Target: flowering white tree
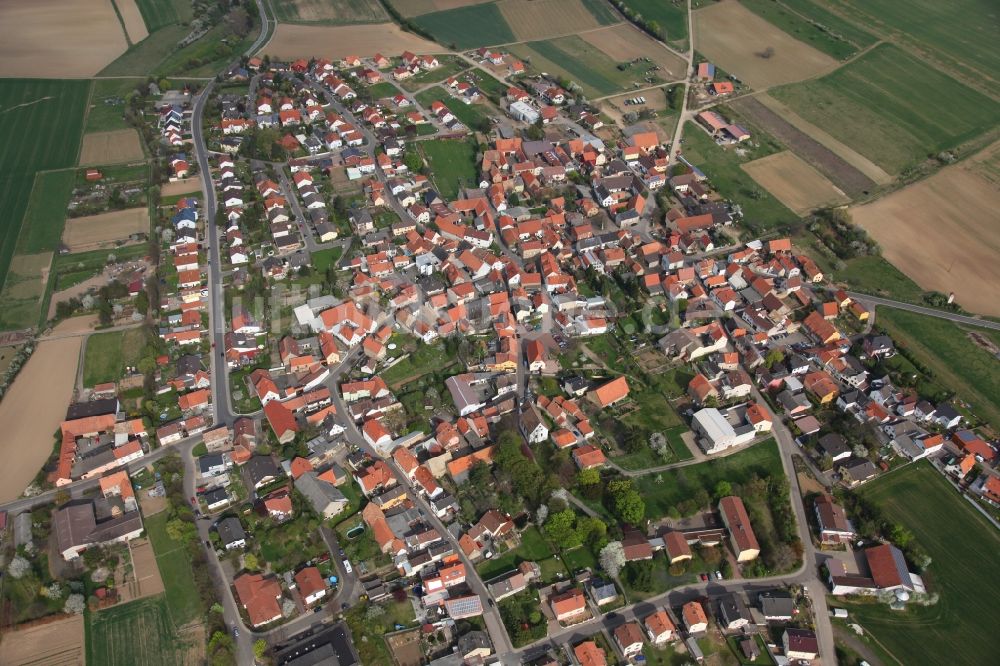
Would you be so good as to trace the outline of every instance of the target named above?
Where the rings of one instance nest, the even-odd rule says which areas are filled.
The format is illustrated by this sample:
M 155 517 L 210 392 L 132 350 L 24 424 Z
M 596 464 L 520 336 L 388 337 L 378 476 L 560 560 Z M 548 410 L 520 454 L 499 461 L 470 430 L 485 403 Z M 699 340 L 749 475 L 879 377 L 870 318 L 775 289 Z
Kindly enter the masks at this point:
M 622 567 L 625 565 L 626 561 L 623 547 L 620 541 L 611 541 L 600 551 L 599 560 L 602 567 L 610 576 L 617 577 Z
M 64 605 L 64 612 L 76 614 L 83 614 L 85 607 L 85 600 L 83 594 L 70 594 Z
M 548 516 L 549 511 L 547 504 L 542 504 L 538 509 L 536 513 L 536 523 L 539 527 L 544 524 Z
M 22 579 L 30 570 L 31 566 L 29 561 L 23 557 L 15 555 L 8 566 L 8 574 L 15 579 Z

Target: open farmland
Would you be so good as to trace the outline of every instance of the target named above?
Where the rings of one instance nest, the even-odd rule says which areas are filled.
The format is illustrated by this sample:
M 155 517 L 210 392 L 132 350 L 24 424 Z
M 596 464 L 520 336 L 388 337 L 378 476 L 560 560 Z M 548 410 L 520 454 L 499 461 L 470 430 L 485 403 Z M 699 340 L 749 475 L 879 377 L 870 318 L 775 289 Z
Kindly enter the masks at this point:
M 518 41 L 527 41 L 538 40 L 557 35 L 573 34 L 611 24 L 619 21 L 611 12 L 594 14 L 581 0 L 504 0 L 497 5 Z
M 997 212 L 1000 208 L 1000 183 L 989 181 L 990 172 L 986 170 L 992 160 L 1000 160 L 1000 143 L 962 163 L 947 167 L 925 179 L 907 186 L 873 202 L 852 209 L 854 222 L 865 228 L 882 247 L 884 256 L 925 289 L 954 293 L 965 309 L 1000 317 L 1000 264 L 995 260 L 1000 254 L 1000 227 L 997 223 Z
M 781 0 L 781 4 L 812 23 L 820 25 L 827 31 L 838 37 L 851 43 L 860 49 L 866 48 L 876 43 L 879 39 L 867 29 L 867 24 L 860 25 L 849 19 L 829 9 L 826 0 Z
M 203 655 L 203 632 L 178 632 L 172 622 L 163 596 L 155 596 L 91 613 L 87 620 L 87 663 L 105 666 L 181 666 L 198 663 Z
M 183 0 L 132 0 L 137 4 L 147 28 L 150 33 L 154 32 L 166 26 L 190 20 L 192 11 L 190 2 Z
M 73 188 L 76 175 L 75 170 L 67 169 L 56 171 L 48 171 L 37 174 L 27 209 L 22 222 L 17 247 L 18 254 L 26 254 L 57 251 L 65 221 L 67 205 Z
M 36 172 L 69 167 L 77 163 L 85 104 L 89 93 L 90 82 L 29 79 L 0 80 L 0 183 L 0 210 L 4 211 L 0 228 L 0 285 L 5 277 L 17 243 L 23 217 L 31 194 Z
M 390 20 L 378 0 L 285 0 L 272 5 L 275 16 L 280 22 L 289 22 L 339 24 L 376 23 Z
M 53 436 L 63 419 L 74 388 L 82 337 L 65 337 L 40 343 L 0 402 L 0 429 L 5 435 L 0 441 L 0 453 L 6 463 L 0 467 L 0 503 L 15 500 L 31 482 L 53 451 Z M 78 320 L 67 320 L 53 330 L 53 334 L 69 333 L 77 329 Z
M 693 21 L 698 51 L 728 72 L 754 88 L 765 88 L 810 78 L 832 70 L 838 64 L 835 59 L 794 38 L 735 1 L 712 5 L 694 12 Z
M 67 219 L 63 235 L 63 242 L 70 248 L 70 252 L 82 252 L 127 242 L 132 234 L 149 233 L 149 215 L 147 207 L 140 207 L 89 216 Z
M 84 134 L 80 160 L 80 165 L 100 165 L 121 163 L 145 158 L 139 139 L 138 133 L 133 129 L 125 129 L 106 132 Z
M 645 21 L 655 23 L 665 34 L 665 41 L 675 42 L 688 39 L 687 3 L 683 0 L 623 0 L 625 6 L 640 14 Z
M 786 145 L 798 156 L 817 169 L 835 185 L 853 199 L 872 191 L 877 183 L 884 184 L 893 179 L 881 169 L 848 147 L 826 135 L 829 141 L 823 142 L 817 139 L 819 128 L 802 128 L 789 122 L 790 111 L 780 114 L 764 103 L 764 99 L 777 104 L 765 94 L 753 96 L 744 96 L 729 105 L 739 113 L 739 121 L 753 129 L 760 128 Z M 797 122 L 806 123 L 800 119 L 796 118 Z M 815 130 L 812 134 L 805 130 Z
M 0 643 L 0 663 L 10 666 L 75 666 L 84 664 L 84 619 L 82 615 L 70 615 L 60 619 L 6 632 Z
M 638 58 L 648 58 L 662 69 L 655 72 L 662 78 L 669 80 L 679 80 L 685 78 L 686 64 L 684 60 L 671 51 L 663 47 L 630 23 L 624 23 L 619 25 L 586 32 L 580 36 L 585 40 L 617 62 L 628 62 Z
M 390 4 L 403 16 L 408 18 L 420 15 L 490 2 L 495 0 L 389 0 Z
M 124 119 L 125 99 L 130 93 L 136 90 L 137 85 L 145 85 L 145 79 L 98 79 L 93 82 L 88 108 L 85 128 L 85 132 L 101 132 L 130 128 Z
M 517 41 L 512 31 L 495 3 L 472 5 L 423 15 L 413 19 L 414 23 L 431 35 L 442 44 L 460 49 L 465 49 L 488 45 L 507 43 Z
M 411 33 L 404 32 L 395 23 L 383 23 L 349 26 L 315 26 L 279 24 L 268 43 L 261 49 L 261 53 L 284 59 L 319 57 L 335 58 L 360 54 L 371 55 L 380 52 L 386 55 L 398 55 L 407 50 L 420 54 L 440 53 L 441 49 L 439 45 Z
M 822 29 L 805 17 L 785 6 L 772 0 L 741 0 L 741 4 L 795 38 L 838 60 L 843 60 L 855 54 L 860 49 L 857 45 L 826 30 Z
M 960 496 L 956 490 L 926 461 L 920 461 L 868 484 L 860 492 L 869 501 L 880 507 L 889 519 L 900 523 L 914 535 L 915 541 L 927 551 L 933 561 L 924 575 L 931 591 L 941 595 L 938 603 L 930 606 L 908 605 L 906 611 L 895 611 L 882 604 L 849 604 L 850 615 L 904 664 L 984 664 L 993 662 L 995 654 L 995 628 L 1000 625 L 1000 607 L 995 602 L 1000 589 L 1000 533 Z
M 136 0 L 115 0 L 115 4 L 124 25 L 128 41 L 134 44 L 148 36 L 149 32 Z
M 0 77 L 86 78 L 95 74 L 127 49 L 127 44 L 122 26 L 110 1 L 98 2 L 91 0 L 4 0 L 0 5 Z
M 908 0 L 902 3 L 895 0 L 836 0 L 833 10 L 873 32 L 913 49 L 924 57 L 937 61 L 947 70 L 954 71 L 971 85 L 983 85 L 985 80 L 990 83 L 983 88 L 995 90 L 1000 80 L 1000 49 L 996 47 L 1000 26 L 1000 13 L 994 0 Z
M 40 301 L 44 293 L 52 258 L 51 251 L 37 254 L 17 254 L 12 259 L 7 276 L 0 294 L 0 330 L 14 330 L 27 328 L 35 325 L 38 321 Z
M 759 184 L 769 191 L 780 201 L 796 213 L 803 215 L 817 208 L 839 205 L 849 202 L 849 198 L 831 182 L 817 170 L 790 151 L 782 152 L 743 164 L 742 168 Z
M 816 124 L 890 173 L 897 174 L 938 152 L 957 148 L 974 140 L 1000 123 L 1000 104 L 916 59 L 894 46 L 884 43 L 829 75 L 818 79 L 772 90 L 769 94 L 809 122 Z M 947 100 L 947 112 L 942 106 L 942 100 Z
M 624 70 L 617 69 L 619 62 L 597 49 L 588 41 L 576 35 L 556 39 L 519 44 L 509 47 L 512 53 L 530 63 L 532 69 L 568 79 L 578 84 L 589 97 L 599 97 L 630 89 L 634 83 L 649 85 L 644 79 L 650 67 L 650 63 L 639 63 Z M 669 78 L 663 71 L 648 72 L 650 76 L 662 75 Z

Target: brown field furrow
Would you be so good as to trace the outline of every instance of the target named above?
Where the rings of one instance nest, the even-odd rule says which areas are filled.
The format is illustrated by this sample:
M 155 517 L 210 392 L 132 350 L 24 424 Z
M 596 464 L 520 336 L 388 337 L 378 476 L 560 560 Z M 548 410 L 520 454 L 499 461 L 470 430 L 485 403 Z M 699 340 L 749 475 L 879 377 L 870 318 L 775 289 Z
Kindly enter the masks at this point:
M 96 74 L 128 48 L 122 28 L 110 0 L 3 0 L 0 4 L 0 77 L 87 78 Z
M 129 39 L 134 45 L 147 37 L 149 33 L 135 0 L 114 0 L 118 9 L 125 27 Z
M 283 59 L 319 57 L 337 58 L 350 55 L 369 56 L 379 52 L 385 55 L 398 55 L 407 50 L 418 54 L 441 53 L 441 47 L 433 42 L 403 31 L 396 24 L 382 23 L 345 26 L 316 26 L 280 24 L 268 43 L 261 49 L 261 53 Z
M 747 96 L 733 102 L 732 106 L 751 122 L 779 140 L 805 161 L 820 171 L 851 198 L 857 198 L 875 188 L 877 183 L 833 151 L 790 123 L 759 101 L 756 97 L 766 97 L 765 96 Z
M 983 167 L 992 163 L 1000 156 L 1000 142 L 964 163 L 947 167 L 930 177 L 901 189 L 875 202 L 851 208 L 854 222 L 862 226 L 880 243 L 885 257 L 924 289 L 955 293 L 957 301 L 968 311 L 1000 317 L 1000 226 L 996 223 L 1000 202 L 1000 185 L 984 176 Z
M 408 18 L 430 13 L 480 4 L 493 1 L 494 0 L 392 0 L 391 4 L 399 11 L 401 15 Z
M 741 165 L 741 167 L 759 184 L 769 191 L 790 209 L 802 216 L 818 208 L 846 204 L 851 200 L 821 173 L 790 151 L 784 151 Z
M 113 244 L 118 241 L 127 241 L 130 234 L 149 233 L 149 217 L 147 208 L 133 208 L 104 214 L 67 219 L 62 238 L 64 243 L 69 247 L 71 252 L 77 252 Z
M 504 0 L 497 5 L 518 41 L 530 41 L 543 39 L 555 35 L 567 35 L 601 27 L 601 25 L 579 0 Z
M 698 51 L 722 68 L 751 86 L 758 89 L 789 83 L 818 76 L 833 70 L 839 64 L 833 58 L 794 38 L 740 4 L 730 1 L 711 5 L 693 12 L 694 33 Z
M 629 23 L 617 25 L 585 32 L 579 36 L 617 62 L 624 62 L 639 58 L 648 58 L 661 67 L 659 74 L 665 80 L 679 80 L 685 77 L 686 64 L 684 60 Z
M 80 161 L 80 165 L 99 165 L 114 164 L 144 159 L 144 155 L 138 134 L 134 129 L 120 130 L 85 134 L 83 138 Z
M 0 646 L 0 664 L 7 666 L 54 666 L 71 665 L 82 666 L 84 662 L 84 620 L 82 615 L 75 615 L 48 622 L 36 624 L 27 628 L 17 629 L 4 634 Z

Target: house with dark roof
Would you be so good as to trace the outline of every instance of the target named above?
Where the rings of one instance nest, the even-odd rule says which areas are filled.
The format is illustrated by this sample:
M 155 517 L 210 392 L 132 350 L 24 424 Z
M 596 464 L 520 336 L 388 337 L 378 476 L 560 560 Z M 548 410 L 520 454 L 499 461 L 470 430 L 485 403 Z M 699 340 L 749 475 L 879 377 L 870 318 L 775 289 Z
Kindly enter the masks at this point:
M 216 528 L 220 538 L 220 542 L 226 550 L 230 550 L 238 548 L 244 548 L 246 545 L 246 533 L 239 519 L 234 516 L 229 516 L 222 519 L 217 523 Z

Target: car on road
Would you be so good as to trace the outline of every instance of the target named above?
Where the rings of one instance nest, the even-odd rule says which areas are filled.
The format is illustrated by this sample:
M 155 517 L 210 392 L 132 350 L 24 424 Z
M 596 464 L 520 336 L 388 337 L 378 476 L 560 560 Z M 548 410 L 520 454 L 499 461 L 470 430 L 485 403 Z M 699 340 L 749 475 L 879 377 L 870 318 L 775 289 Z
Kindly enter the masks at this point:
M 701 582 L 709 581 L 708 576 L 705 572 L 703 572 L 699 574 Z
M 348 559 L 345 558 L 343 561 L 343 565 L 346 572 L 348 573 L 352 573 L 353 571 L 351 564 Z
M 723 580 L 723 576 L 720 570 L 716 570 L 715 572 L 715 576 L 716 580 Z
M 240 636 L 239 629 L 236 627 L 233 628 L 234 637 L 238 637 L 237 638 Z
M 191 495 L 190 500 L 192 505 L 197 506 L 197 501 L 196 497 L 192 496 Z

